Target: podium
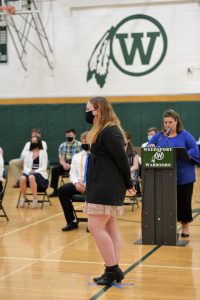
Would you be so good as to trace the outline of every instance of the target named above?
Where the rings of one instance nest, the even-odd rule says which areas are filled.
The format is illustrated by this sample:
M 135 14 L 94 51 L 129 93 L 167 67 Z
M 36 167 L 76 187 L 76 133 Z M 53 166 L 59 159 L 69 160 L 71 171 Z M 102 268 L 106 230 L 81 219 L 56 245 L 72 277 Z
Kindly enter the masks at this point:
M 141 148 L 142 166 L 142 236 L 140 240 L 135 242 L 138 244 L 151 244 L 185 246 L 189 241 L 178 240 L 177 229 L 177 195 L 176 172 L 176 165 L 177 159 L 190 160 L 185 148 L 154 148 L 150 147 L 148 148 Z

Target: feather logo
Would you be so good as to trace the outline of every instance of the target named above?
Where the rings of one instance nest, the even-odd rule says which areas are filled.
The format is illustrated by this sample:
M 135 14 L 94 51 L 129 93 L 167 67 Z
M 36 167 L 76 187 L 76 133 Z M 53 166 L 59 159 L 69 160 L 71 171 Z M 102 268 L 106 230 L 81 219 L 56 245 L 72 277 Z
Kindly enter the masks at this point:
M 111 57 L 111 40 L 113 36 L 114 31 L 114 27 L 111 27 L 103 36 L 97 44 L 93 51 L 88 63 L 88 67 L 87 80 L 88 82 L 93 76 L 94 75 L 95 77 L 97 82 L 101 88 L 104 86 L 109 70 L 109 64 Z
M 107 76 L 109 72 L 110 59 L 120 72 L 130 76 L 143 76 L 152 72 L 161 64 L 166 54 L 167 48 L 167 36 L 163 27 L 157 20 L 149 16 L 141 14 L 135 14 L 137 15 L 132 15 L 122 20 L 114 27 L 112 26 L 101 38 L 95 47 L 90 57 L 88 64 L 87 81 L 91 80 L 94 77 L 97 83 L 101 88 L 105 85 Z

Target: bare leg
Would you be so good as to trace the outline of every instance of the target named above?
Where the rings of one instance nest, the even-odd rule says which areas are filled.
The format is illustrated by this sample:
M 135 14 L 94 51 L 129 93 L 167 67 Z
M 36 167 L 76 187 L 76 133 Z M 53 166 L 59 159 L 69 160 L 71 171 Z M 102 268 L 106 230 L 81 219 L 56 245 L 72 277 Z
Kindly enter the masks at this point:
M 35 176 L 33 175 L 29 175 L 29 182 L 31 190 L 32 191 L 34 200 L 38 200 L 37 189 L 37 184 L 35 178 Z
M 107 224 L 111 217 L 112 216 L 106 215 L 88 215 L 88 228 L 90 232 L 93 236 L 95 240 L 97 246 L 104 260 L 105 264 L 107 267 L 116 265 L 117 264 L 115 251 L 112 239 L 107 230 L 106 224 Z
M 31 191 L 32 189 L 33 197 L 32 208 L 37 208 L 38 199 L 37 188 L 37 182 L 36 184 L 35 176 L 33 175 L 29 175 L 29 180 Z
M 26 193 L 27 185 L 26 180 L 27 182 L 26 176 L 21 176 L 20 181 L 20 187 L 22 198 L 25 199 L 26 197 Z
M 27 184 L 26 180 L 27 182 L 26 176 L 21 176 L 20 180 L 20 184 L 21 198 L 18 203 L 18 207 L 21 208 L 23 208 L 25 203 L 26 195 Z
M 116 220 L 116 218 L 115 218 L 111 216 L 111 217 L 108 222 L 106 226 L 107 228 L 107 230 L 112 240 L 114 248 L 116 260 L 116 263 L 119 264 L 120 256 L 121 242 L 121 238 L 119 230 L 117 227 Z

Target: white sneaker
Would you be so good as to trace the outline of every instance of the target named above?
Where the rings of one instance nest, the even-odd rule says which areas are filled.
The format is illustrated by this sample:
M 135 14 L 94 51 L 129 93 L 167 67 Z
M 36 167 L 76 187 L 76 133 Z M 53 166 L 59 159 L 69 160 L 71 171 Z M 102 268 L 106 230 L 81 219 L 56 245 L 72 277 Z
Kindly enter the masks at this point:
M 37 208 L 38 200 L 33 200 L 32 203 L 32 208 L 35 208 L 33 209 Z
M 21 208 L 23 208 L 25 203 L 25 200 L 24 199 L 20 199 L 19 204 L 18 202 L 18 207 Z

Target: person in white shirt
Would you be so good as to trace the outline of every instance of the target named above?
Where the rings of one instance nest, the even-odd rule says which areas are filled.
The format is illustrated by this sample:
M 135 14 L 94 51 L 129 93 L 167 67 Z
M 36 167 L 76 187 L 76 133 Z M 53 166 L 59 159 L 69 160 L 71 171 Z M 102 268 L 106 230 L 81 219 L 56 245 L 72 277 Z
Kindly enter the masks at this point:
M 158 131 L 156 127 L 150 127 L 147 131 L 147 139 L 149 140 L 141 145 L 142 148 L 146 147 L 149 141 L 157 132 Z
M 17 188 L 19 187 L 19 181 L 21 174 L 23 166 L 24 159 L 25 155 L 29 150 L 31 142 L 29 140 L 25 145 L 21 153 L 20 158 L 13 159 L 9 161 L 9 166 L 12 174 L 16 181 L 15 185 L 12 187 Z M 41 138 L 41 133 L 40 129 L 36 128 L 33 128 L 31 132 L 31 137 L 37 136 Z M 46 152 L 47 150 L 47 145 L 45 141 L 42 141 L 43 148 Z
M 33 195 L 32 208 L 37 208 L 38 196 L 37 192 L 46 190 L 48 186 L 48 176 L 47 171 L 48 159 L 47 152 L 43 148 L 42 141 L 37 135 L 31 138 L 30 148 L 26 153 L 24 159 L 23 171 L 23 175 L 21 176 L 20 181 L 21 198 L 19 202 L 18 207 L 23 208 L 26 198 L 26 190 L 29 185 Z
M 71 201 L 71 197 L 76 194 L 84 194 L 86 190 L 86 172 L 87 164 L 89 149 L 89 144 L 87 144 L 87 136 L 88 132 L 85 132 L 81 134 L 82 151 L 74 155 L 72 159 L 70 173 L 70 183 L 67 183 L 61 186 L 58 190 L 58 194 L 60 202 L 64 212 L 64 214 L 67 224 L 66 226 L 62 228 L 62 231 L 68 231 L 79 228 L 78 227 L 78 223 L 74 214 L 73 204 Z

